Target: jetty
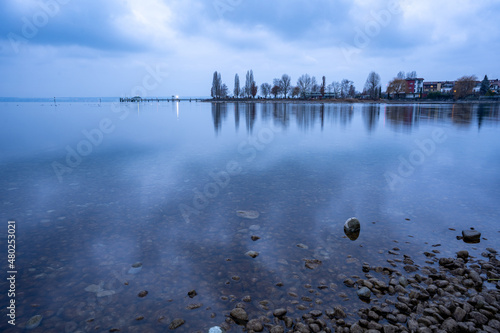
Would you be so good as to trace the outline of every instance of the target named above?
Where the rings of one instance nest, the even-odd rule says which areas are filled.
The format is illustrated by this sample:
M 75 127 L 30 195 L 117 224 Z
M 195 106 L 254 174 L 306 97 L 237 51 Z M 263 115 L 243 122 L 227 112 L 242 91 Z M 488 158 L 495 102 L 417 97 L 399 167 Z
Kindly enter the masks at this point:
M 137 96 L 133 97 L 120 97 L 120 103 L 137 102 L 183 102 L 181 101 L 196 102 L 203 101 L 203 99 L 197 98 L 179 98 L 175 96 L 173 96 L 170 98 L 161 98 L 157 97 L 153 98 L 144 98 Z

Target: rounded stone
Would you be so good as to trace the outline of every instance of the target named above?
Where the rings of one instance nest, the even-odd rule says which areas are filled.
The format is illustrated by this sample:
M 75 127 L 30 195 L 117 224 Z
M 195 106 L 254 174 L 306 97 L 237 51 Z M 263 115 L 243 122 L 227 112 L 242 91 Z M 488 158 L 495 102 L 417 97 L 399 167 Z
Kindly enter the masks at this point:
M 276 317 L 282 317 L 286 315 L 287 314 L 287 310 L 284 308 L 278 308 L 273 311 L 273 315 Z
M 359 236 L 360 232 L 360 223 L 358 219 L 354 217 L 351 217 L 345 222 L 344 227 L 344 232 L 347 237 L 352 241 L 356 240 Z
M 370 299 L 371 295 L 371 291 L 366 287 L 363 287 L 358 290 L 357 289 L 357 294 L 359 298 L 364 299 Z
M 252 330 L 256 332 L 260 332 L 263 331 L 263 326 L 261 322 L 257 319 L 253 319 L 249 321 L 246 326 L 247 330 Z
M 244 309 L 240 308 L 235 308 L 230 312 L 230 316 L 237 321 L 237 323 L 245 322 L 248 321 L 248 315 Z

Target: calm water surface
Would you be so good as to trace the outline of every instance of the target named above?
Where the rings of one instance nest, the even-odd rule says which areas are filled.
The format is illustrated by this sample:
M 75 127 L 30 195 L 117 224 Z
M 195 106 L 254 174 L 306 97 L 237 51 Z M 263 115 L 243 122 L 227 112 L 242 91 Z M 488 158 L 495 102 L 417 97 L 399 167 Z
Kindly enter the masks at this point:
M 7 220 L 16 220 L 16 330 L 35 314 L 43 315 L 42 323 L 32 332 L 107 332 L 115 327 L 123 332 L 153 332 L 166 330 L 173 318 L 182 318 L 187 322 L 176 331 L 204 331 L 223 322 L 229 311 L 248 294 L 252 300 L 245 303 L 251 318 L 269 315 L 267 310 L 285 306 L 294 318 L 304 313 L 300 306 L 322 309 L 340 304 L 348 310 L 362 306 L 353 289 L 341 284 L 345 276 L 362 275 L 361 264 L 388 265 L 386 260 L 398 258 L 386 252 L 397 246 L 399 252 L 410 255 L 417 265 L 426 265 L 423 252 L 438 249 L 441 256 L 453 256 L 457 250 L 466 249 L 478 258 L 487 246 L 500 250 L 500 129 L 499 104 L 488 105 L 254 104 L 166 103 L 132 104 L 64 102 L 56 106 L 41 102 L 0 103 L 3 128 L 0 134 L 0 216 L 4 230 L 1 242 L 6 253 Z M 353 242 L 344 236 L 343 223 L 354 215 L 361 221 L 361 235 Z M 6 322 L 8 284 L 1 282 L 1 331 L 14 331 Z M 483 234 L 480 244 L 466 244 L 455 237 L 472 226 Z M 319 259 L 323 263 L 313 271 L 305 267 L 303 259 Z M 259 212 L 257 219 L 244 219 L 236 213 L 241 210 Z M 249 250 L 260 252 L 254 260 L 245 254 Z M 142 269 L 131 270 L 131 264 L 142 262 Z M 189 299 L 187 292 L 195 288 L 198 295 Z M 148 291 L 147 297 L 137 297 L 140 291 Z M 329 288 L 316 289 L 322 283 Z

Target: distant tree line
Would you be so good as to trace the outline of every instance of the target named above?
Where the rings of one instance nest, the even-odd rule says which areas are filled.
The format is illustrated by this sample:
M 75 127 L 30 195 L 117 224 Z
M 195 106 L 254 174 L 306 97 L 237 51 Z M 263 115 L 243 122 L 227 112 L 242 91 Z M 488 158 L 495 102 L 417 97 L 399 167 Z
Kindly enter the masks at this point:
M 362 92 L 357 92 L 352 81 L 343 78 L 340 82 L 334 81 L 328 84 L 324 75 L 319 83 L 315 77 L 305 73 L 299 77 L 295 85 L 292 84 L 292 79 L 288 74 L 284 74 L 279 78 L 274 78 L 272 84 L 265 82 L 260 85 L 260 96 L 266 99 L 270 97 L 275 98 L 299 98 L 303 99 L 314 98 L 342 99 L 347 98 L 360 98 L 374 100 L 386 97 L 391 98 L 399 98 L 404 97 L 409 93 L 419 93 L 420 98 L 422 92 L 409 91 L 408 82 L 417 78 L 416 70 L 407 73 L 400 71 L 388 84 L 384 95 L 381 85 L 381 76 L 372 70 L 368 75 Z M 252 70 L 247 70 L 244 87 L 240 85 L 239 75 L 235 73 L 233 93 L 230 97 L 227 85 L 222 82 L 221 74 L 216 71 L 214 72 L 211 93 L 211 97 L 215 99 L 240 98 L 256 99 L 259 89 Z M 455 99 L 464 98 L 471 95 L 478 83 L 476 75 L 464 76 L 455 81 L 452 94 Z M 490 88 L 490 82 L 486 75 L 478 92 L 482 95 L 494 95 Z M 429 93 L 429 98 L 435 98 L 441 96 L 441 92 Z
M 327 84 L 325 75 L 319 84 L 315 77 L 308 74 L 301 75 L 297 81 L 296 85 L 293 85 L 291 77 L 287 74 L 283 74 L 280 78 L 274 78 L 272 84 L 263 82 L 260 86 L 260 95 L 264 98 L 272 97 L 277 98 L 306 98 L 310 96 L 336 98 L 354 98 L 361 93 L 357 93 L 352 80 L 344 79 L 339 82 L 335 81 Z M 232 98 L 255 98 L 259 90 L 253 75 L 253 71 L 249 70 L 246 75 L 245 86 L 241 87 L 239 75 L 235 73 L 234 86 Z M 211 97 L 215 99 L 221 99 L 230 98 L 227 86 L 222 81 L 221 74 L 216 71 L 213 75 Z M 372 96 L 378 98 L 380 97 L 380 76 L 372 71 L 373 75 L 369 88 Z

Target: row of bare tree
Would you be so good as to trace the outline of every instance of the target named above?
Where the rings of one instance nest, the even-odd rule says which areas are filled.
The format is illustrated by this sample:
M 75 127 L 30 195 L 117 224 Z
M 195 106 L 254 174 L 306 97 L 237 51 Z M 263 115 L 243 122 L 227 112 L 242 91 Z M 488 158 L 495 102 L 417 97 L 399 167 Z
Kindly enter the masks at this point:
M 260 95 L 265 98 L 271 96 L 285 98 L 298 98 L 296 97 L 306 98 L 313 95 L 319 95 L 324 96 L 327 92 L 329 97 L 338 98 L 354 98 L 357 94 L 352 80 L 344 79 L 340 82 L 334 81 L 328 85 L 326 82 L 326 76 L 322 77 L 321 83 L 318 83 L 315 77 L 304 74 L 300 76 L 295 86 L 293 86 L 291 77 L 287 74 L 283 74 L 280 78 L 275 78 L 272 84 L 266 83 L 261 84 L 260 89 Z M 249 70 L 246 75 L 246 80 L 245 85 L 241 88 L 239 75 L 235 74 L 233 96 L 235 98 L 255 98 L 258 92 L 258 88 L 253 75 L 253 71 Z M 211 96 L 216 99 L 229 97 L 229 92 L 227 87 L 222 81 L 221 74 L 216 71 L 213 76 Z M 380 78 L 377 73 L 378 79 L 374 86 L 379 87 L 380 83 Z
M 260 89 L 260 96 L 267 98 L 271 96 L 285 98 L 302 98 L 315 97 L 319 96 L 331 98 L 353 98 L 361 95 L 374 100 L 382 97 L 382 91 L 380 75 L 373 71 L 369 73 L 362 93 L 356 92 L 353 82 L 345 78 L 340 82 L 334 81 L 327 85 L 325 76 L 322 77 L 321 83 L 318 83 L 315 77 L 304 74 L 300 76 L 295 86 L 293 86 L 291 78 L 288 74 L 284 74 L 279 78 L 275 78 L 272 84 L 266 83 L 261 84 Z M 401 71 L 389 83 L 386 90 L 386 95 L 398 98 L 404 94 L 410 93 L 408 86 L 408 80 L 417 79 L 417 73 L 413 71 L 406 73 Z M 238 74 L 235 74 L 233 96 L 235 98 L 255 98 L 259 89 L 254 79 L 253 70 L 248 70 L 246 76 L 245 85 L 241 88 Z M 455 81 L 453 91 L 454 97 L 458 99 L 465 97 L 471 94 L 478 81 L 476 76 L 463 76 Z M 213 80 L 211 94 L 212 98 L 225 98 L 229 97 L 229 92 L 227 86 L 222 83 L 221 74 L 216 71 L 213 76 Z M 486 75 L 482 82 L 481 93 L 486 94 L 489 89 L 489 82 Z

